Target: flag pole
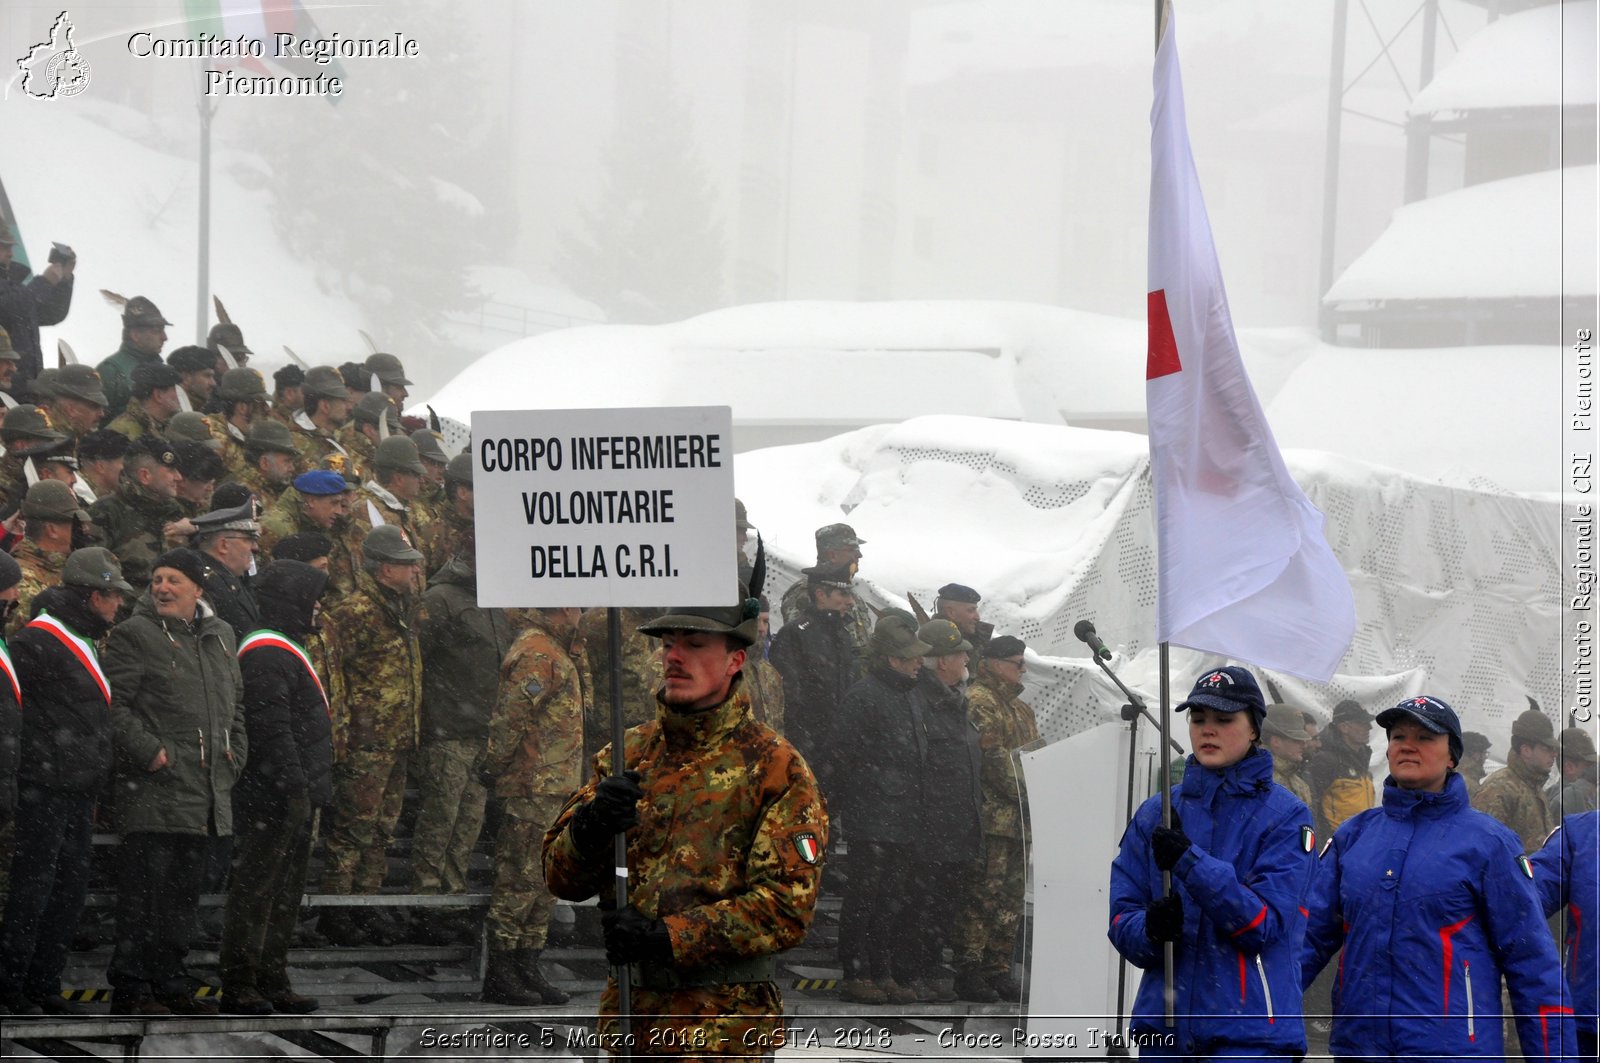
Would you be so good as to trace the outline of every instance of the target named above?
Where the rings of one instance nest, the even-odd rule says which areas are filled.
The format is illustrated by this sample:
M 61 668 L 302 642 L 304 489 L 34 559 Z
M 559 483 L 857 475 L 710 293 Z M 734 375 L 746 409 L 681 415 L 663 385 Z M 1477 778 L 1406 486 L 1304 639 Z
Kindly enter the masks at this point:
M 198 91 L 198 104 L 200 120 L 199 167 L 199 193 L 197 251 L 197 280 L 196 343 L 202 343 L 208 331 L 211 194 L 211 124 L 215 107 L 204 94 L 205 66 L 200 66 L 201 84 Z

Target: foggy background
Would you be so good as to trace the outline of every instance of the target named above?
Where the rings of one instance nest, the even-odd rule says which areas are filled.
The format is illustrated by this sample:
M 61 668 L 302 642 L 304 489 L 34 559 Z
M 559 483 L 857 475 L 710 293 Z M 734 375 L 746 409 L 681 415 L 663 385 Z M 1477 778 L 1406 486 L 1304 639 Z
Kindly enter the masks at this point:
M 385 348 L 401 353 L 423 397 L 487 349 L 551 328 L 594 321 L 656 323 L 736 304 L 775 300 L 1016 299 L 1142 319 L 1153 5 L 1139 0 L 749 3 L 744 0 L 410 3 L 311 8 L 320 33 L 364 37 L 402 32 L 420 41 L 421 59 L 341 59 L 342 98 L 214 98 L 215 174 L 266 194 L 273 233 L 323 294 L 348 303 Z M 1318 324 L 1333 0 L 1183 0 L 1177 9 L 1191 136 L 1236 321 L 1241 327 Z M 137 29 L 181 36 L 181 3 L 73 4 L 77 46 L 93 66 L 90 89 L 75 99 L 38 102 L 12 91 L 0 109 L 0 170 L 35 258 L 56 238 L 79 248 L 82 284 L 149 293 L 176 322 L 175 347 L 193 320 L 194 286 L 133 259 L 105 277 L 104 231 L 38 232 L 16 190 L 18 169 L 50 169 L 50 138 L 7 121 L 29 106 L 102 124 L 150 150 L 192 161 L 198 148 L 194 60 L 132 58 L 124 42 Z M 1421 86 L 1425 21 L 1423 0 L 1374 0 L 1349 11 L 1333 277 L 1377 238 L 1406 197 L 1406 108 Z M 1490 18 L 1491 3 L 1438 0 L 1434 68 L 1443 67 Z M 6 0 L 0 19 L 7 61 L 46 34 L 60 4 Z M 143 227 L 193 228 L 182 180 L 167 199 L 127 213 L 119 240 L 137 240 Z M 1464 183 L 1463 138 L 1432 137 L 1424 195 L 1450 192 Z M 1506 174 L 1546 167 L 1560 119 L 1552 113 L 1543 147 L 1521 137 L 1489 148 Z M 59 194 L 85 196 L 128 179 L 117 172 L 60 175 Z M 276 352 L 269 321 L 243 321 L 252 344 Z M 214 262 L 256 250 L 213 240 Z

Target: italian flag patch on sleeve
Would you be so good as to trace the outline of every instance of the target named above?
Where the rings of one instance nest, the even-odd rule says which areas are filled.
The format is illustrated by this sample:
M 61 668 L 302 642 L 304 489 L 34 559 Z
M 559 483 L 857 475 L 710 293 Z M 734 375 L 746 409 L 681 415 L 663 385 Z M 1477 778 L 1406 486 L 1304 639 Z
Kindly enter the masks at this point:
M 808 831 L 795 834 L 792 840 L 798 855 L 807 865 L 816 865 L 820 858 L 820 846 L 816 834 Z
M 1531 880 L 1534 878 L 1534 871 L 1530 862 L 1526 856 L 1517 856 L 1517 864 L 1519 868 L 1526 877 Z
M 1313 853 L 1316 849 L 1316 836 L 1314 830 L 1308 826 L 1302 826 L 1300 829 L 1300 845 L 1304 853 Z

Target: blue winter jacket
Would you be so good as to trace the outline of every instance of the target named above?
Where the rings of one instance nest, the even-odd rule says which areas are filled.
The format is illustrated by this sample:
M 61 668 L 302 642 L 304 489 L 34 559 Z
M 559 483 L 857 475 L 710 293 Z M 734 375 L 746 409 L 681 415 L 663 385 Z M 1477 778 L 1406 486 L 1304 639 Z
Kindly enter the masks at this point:
M 1162 895 L 1161 875 L 1151 852 L 1150 837 L 1160 823 L 1160 796 L 1144 801 L 1127 828 L 1111 870 L 1110 940 L 1123 956 L 1145 971 L 1134 1003 L 1132 1029 L 1140 1033 L 1175 1033 L 1171 1052 L 1204 1057 L 1222 1048 L 1249 1047 L 1272 1055 L 1305 1053 L 1298 958 L 1304 926 L 1303 900 L 1315 865 L 1311 815 L 1306 805 L 1272 779 L 1272 757 L 1259 748 L 1231 767 L 1220 771 L 1204 768 L 1190 755 L 1179 790 L 1173 796 L 1174 810 L 1192 844 L 1173 870 L 1174 889 L 1182 898 L 1185 919 L 1181 939 L 1175 943 L 1175 1030 L 1165 1028 L 1162 994 L 1162 947 L 1145 936 L 1145 908 Z
M 1600 1010 L 1600 811 L 1568 815 L 1530 861 L 1535 871 L 1534 882 L 1547 918 L 1564 906 L 1568 912 L 1564 967 L 1575 1012 L 1577 1028 L 1591 1035 L 1597 1034 L 1597 1014 Z
M 1343 944 L 1333 995 L 1334 1021 L 1330 1047 L 1335 1057 L 1386 1058 L 1422 1056 L 1433 1058 L 1502 1057 L 1503 1047 L 1500 982 L 1505 975 L 1524 1053 L 1529 1058 L 1575 1056 L 1577 1049 L 1572 1015 L 1557 956 L 1518 837 L 1495 819 L 1471 808 L 1463 779 L 1452 771 L 1441 793 L 1401 789 L 1386 778 L 1382 804 L 1343 823 L 1321 855 L 1311 894 L 1300 976 L 1307 985 Z

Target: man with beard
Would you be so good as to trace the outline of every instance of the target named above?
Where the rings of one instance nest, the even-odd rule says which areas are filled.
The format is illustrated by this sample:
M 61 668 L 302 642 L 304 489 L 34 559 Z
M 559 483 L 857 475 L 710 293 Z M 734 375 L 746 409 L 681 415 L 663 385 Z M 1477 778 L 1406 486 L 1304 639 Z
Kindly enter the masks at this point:
M 627 731 L 618 764 L 608 747 L 595 756 L 592 779 L 570 797 L 543 839 L 544 871 L 551 892 L 570 901 L 611 894 L 615 881 L 612 836 L 627 831 L 628 905 L 602 915 L 608 962 L 632 965 L 633 1052 L 681 1055 L 770 1053 L 784 1041 L 783 1002 L 774 978 L 773 954 L 798 944 L 811 924 L 828 836 L 828 819 L 813 775 L 793 746 L 750 716 L 748 702 L 737 695 L 745 654 L 756 636 L 757 602 L 741 585 L 731 605 L 673 608 L 641 629 L 662 640 L 665 677 L 655 719 Z M 612 981 L 600 998 L 600 1038 L 616 1038 L 617 990 Z M 764 567 L 759 560 L 751 583 L 761 585 Z
M 362 571 L 357 575 L 354 593 L 339 598 L 325 615 L 324 636 L 329 661 L 330 697 L 336 711 L 344 711 L 334 724 L 347 732 L 334 772 L 334 792 L 320 891 L 331 894 L 377 894 L 386 874 L 386 852 L 402 808 L 408 763 L 419 739 L 422 666 L 416 628 L 417 594 L 421 557 L 398 526 L 384 524 L 366 537 Z M 357 944 L 372 940 L 401 940 L 404 930 L 373 908 L 334 907 L 325 910 L 318 927 L 335 944 Z
M 338 430 L 350 417 L 352 403 L 337 370 L 327 366 L 317 366 L 308 371 L 303 386 L 304 408 L 295 414 L 290 424 L 300 455 L 299 467 L 304 471 L 317 468 L 332 454 L 350 462 L 350 455 L 337 439 Z M 354 475 L 357 471 L 351 466 L 348 470 Z

